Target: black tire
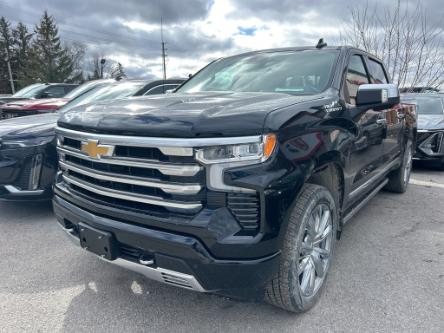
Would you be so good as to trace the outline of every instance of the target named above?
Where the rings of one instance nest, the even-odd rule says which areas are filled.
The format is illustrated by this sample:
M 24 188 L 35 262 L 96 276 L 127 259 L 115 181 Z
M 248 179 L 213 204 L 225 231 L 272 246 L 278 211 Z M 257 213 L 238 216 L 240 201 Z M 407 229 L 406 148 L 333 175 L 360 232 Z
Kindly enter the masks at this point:
M 399 168 L 391 172 L 389 176 L 389 181 L 384 189 L 391 192 L 398 193 L 403 193 L 406 191 L 410 177 L 410 173 L 412 168 L 412 153 L 413 155 L 412 146 L 412 141 L 408 139 L 403 155 L 402 162 Z
M 286 232 L 284 236 L 282 252 L 278 271 L 273 279 L 268 283 L 265 293 L 265 298 L 266 302 L 291 312 L 305 312 L 314 306 L 320 297 L 328 272 L 334 251 L 334 247 L 336 240 L 336 234 L 338 227 L 338 218 L 337 209 L 333 197 L 325 187 L 311 184 L 306 184 L 303 189 L 292 210 L 288 219 L 288 223 Z M 306 263 L 307 254 L 301 252 L 307 250 L 306 243 L 309 236 L 307 229 L 312 224 L 310 221 L 314 221 L 312 217 L 319 207 L 330 210 L 331 221 L 327 222 L 331 224 L 330 253 L 323 269 L 324 274 L 317 287 L 313 289 L 313 295 L 304 295 L 303 286 L 305 274 L 300 272 L 304 259 Z M 314 262 L 318 260 L 312 260 L 311 268 L 315 271 L 315 281 L 317 281 L 317 270 Z M 314 238 L 311 241 L 312 249 L 315 249 Z M 305 263 L 305 268 L 309 265 Z

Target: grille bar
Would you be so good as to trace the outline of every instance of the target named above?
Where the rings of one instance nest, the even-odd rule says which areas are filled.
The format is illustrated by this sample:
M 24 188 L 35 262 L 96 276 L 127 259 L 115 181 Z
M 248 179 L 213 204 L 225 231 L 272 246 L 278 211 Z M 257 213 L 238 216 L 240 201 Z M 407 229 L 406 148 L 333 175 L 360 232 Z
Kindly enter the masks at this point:
M 97 171 L 91 172 L 81 167 L 74 166 L 74 165 L 68 162 L 64 162 L 60 161 L 60 168 L 67 170 L 71 170 L 77 173 L 93 178 L 105 181 L 119 182 L 121 183 L 135 185 L 158 188 L 162 190 L 163 192 L 171 194 L 181 194 L 185 195 L 192 194 L 197 194 L 202 188 L 202 186 L 198 184 L 189 184 L 185 183 L 181 184 L 176 184 L 164 182 L 158 182 L 145 179 L 138 177 L 131 177 L 127 176 L 123 178 L 123 177 L 116 174 L 104 172 L 99 172 Z
M 155 169 L 165 175 L 176 176 L 193 176 L 197 174 L 197 173 L 203 169 L 199 165 L 163 163 L 151 161 L 147 161 L 142 159 L 127 158 L 105 157 L 98 159 L 91 158 L 87 155 L 79 151 L 75 151 L 67 148 L 63 146 L 61 148 L 60 145 L 57 149 L 59 153 L 74 156 L 74 157 L 97 163 L 110 164 L 122 166 L 126 166 L 131 165 L 131 166 L 149 169 Z
M 256 142 L 261 142 L 262 138 L 260 135 L 239 137 L 227 137 L 221 138 L 217 137 L 213 138 L 197 138 L 183 139 L 171 138 L 149 137 L 126 136 L 103 134 L 96 134 L 76 131 L 58 127 L 56 129 L 57 134 L 79 140 L 98 140 L 103 144 L 115 145 L 117 146 L 122 144 L 123 141 L 125 146 L 150 147 L 155 147 L 160 149 L 164 148 L 171 153 L 176 152 L 178 148 L 191 148 L 209 146 L 217 146 L 221 144 L 221 140 L 225 144 L 238 144 Z M 176 149 L 170 149 L 174 147 Z
M 63 178 L 66 182 L 74 185 L 84 189 L 91 192 L 101 195 L 113 198 L 144 203 L 153 205 L 162 206 L 168 209 L 180 211 L 196 211 L 196 212 L 202 208 L 202 204 L 199 202 L 181 202 L 165 200 L 164 198 L 145 195 L 111 189 L 104 187 L 92 184 L 81 180 L 74 177 L 63 174 Z

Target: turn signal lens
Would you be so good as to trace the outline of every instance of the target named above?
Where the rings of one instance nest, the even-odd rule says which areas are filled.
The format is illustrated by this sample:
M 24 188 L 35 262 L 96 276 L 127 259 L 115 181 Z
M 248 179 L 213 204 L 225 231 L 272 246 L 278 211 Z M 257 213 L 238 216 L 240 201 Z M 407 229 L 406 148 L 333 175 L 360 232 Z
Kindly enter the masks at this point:
M 263 152 L 264 158 L 265 160 L 269 158 L 272 154 L 275 148 L 277 140 L 275 134 L 268 134 L 264 136 L 264 145 Z

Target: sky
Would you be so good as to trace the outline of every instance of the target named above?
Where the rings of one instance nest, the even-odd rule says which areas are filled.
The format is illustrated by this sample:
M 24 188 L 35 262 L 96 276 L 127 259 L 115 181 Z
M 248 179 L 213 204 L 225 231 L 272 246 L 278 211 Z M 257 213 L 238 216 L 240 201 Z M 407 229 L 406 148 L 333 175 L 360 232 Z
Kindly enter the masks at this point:
M 119 62 L 123 65 L 128 76 L 132 78 L 153 78 L 162 76 L 160 22 L 162 17 L 164 35 L 167 51 L 167 77 L 184 77 L 195 72 L 213 60 L 225 56 L 252 50 L 280 47 L 314 45 L 322 36 L 329 45 L 337 45 L 341 43 L 341 29 L 347 21 L 351 8 L 365 5 L 365 1 L 359 0 L 181 0 L 92 0 L 0 0 L 0 16 L 5 16 L 13 25 L 20 21 L 32 28 L 38 21 L 45 9 L 53 16 L 58 24 L 61 38 L 68 43 L 79 42 L 85 45 L 88 57 L 94 54 Z M 423 0 L 423 5 L 430 18 L 431 25 L 443 26 L 444 8 L 441 0 Z M 369 5 L 380 9 L 394 5 L 397 0 L 368 0 Z M 413 8 L 416 1 L 411 0 L 409 5 Z M 84 67 L 88 69 L 88 62 Z M 410 1 L 400 0 L 406 3 Z

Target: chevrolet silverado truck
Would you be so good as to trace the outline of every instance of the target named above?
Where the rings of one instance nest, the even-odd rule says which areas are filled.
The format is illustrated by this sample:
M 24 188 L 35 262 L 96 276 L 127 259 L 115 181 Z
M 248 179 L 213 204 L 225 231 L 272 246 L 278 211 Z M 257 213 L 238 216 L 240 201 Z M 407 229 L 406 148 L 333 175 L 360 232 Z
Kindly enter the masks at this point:
M 200 292 L 218 294 L 241 299 L 261 299 L 289 311 L 302 312 L 312 307 L 321 295 L 332 260 L 336 242 L 345 223 L 381 189 L 402 193 L 408 185 L 416 133 L 415 113 L 401 105 L 397 86 L 392 84 L 381 61 L 364 51 L 349 47 L 329 47 L 322 43 L 314 47 L 276 49 L 252 52 L 220 59 L 209 64 L 170 94 L 94 104 L 63 114 L 58 122 L 57 134 L 60 171 L 55 182 L 53 205 L 58 222 L 75 243 L 107 262 L 138 272 L 163 283 Z

